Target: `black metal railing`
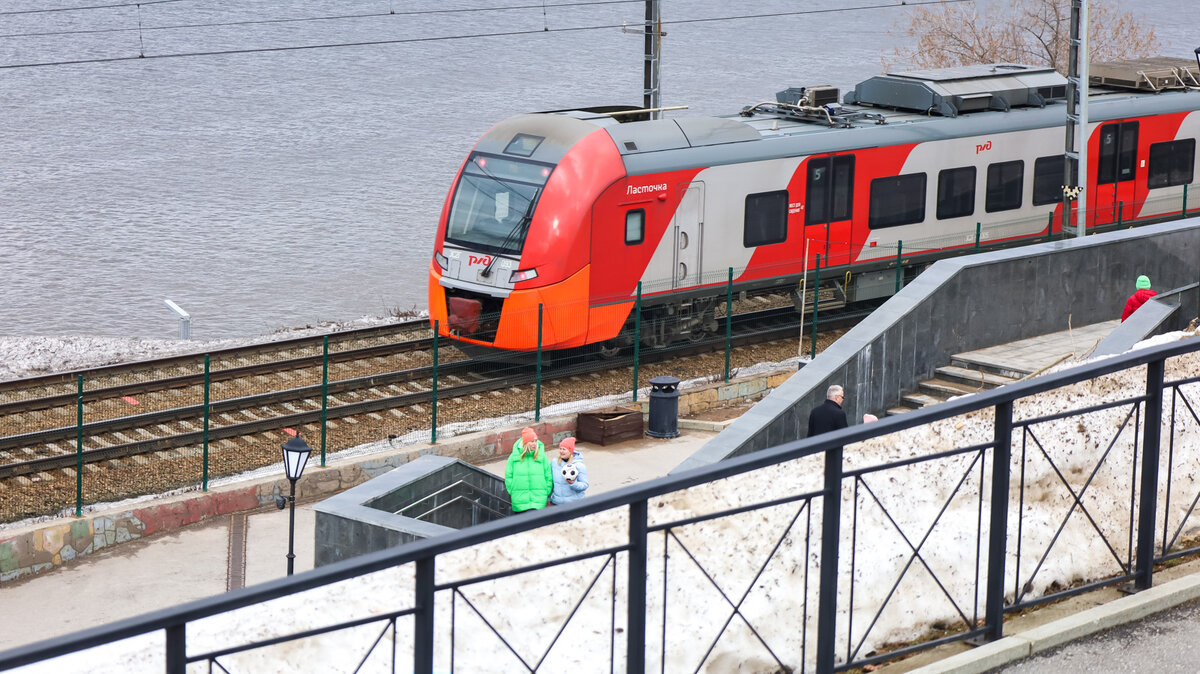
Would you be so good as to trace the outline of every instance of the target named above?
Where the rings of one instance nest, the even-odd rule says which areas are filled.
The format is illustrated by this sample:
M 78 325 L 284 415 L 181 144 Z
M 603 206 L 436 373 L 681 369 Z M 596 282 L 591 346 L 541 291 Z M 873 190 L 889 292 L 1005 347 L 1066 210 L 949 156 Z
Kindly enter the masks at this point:
M 235 656 L 336 632 L 339 642 L 327 645 L 356 672 L 374 657 L 419 672 L 477 668 L 480 650 L 529 671 L 560 671 L 582 648 L 590 671 L 695 671 L 713 663 L 720 647 L 792 671 L 842 672 L 950 641 L 1000 638 L 1005 613 L 1106 585 L 1130 581 L 1137 590 L 1152 586 L 1154 563 L 1200 550 L 1180 543 L 1200 499 L 1196 481 L 1179 477 L 1198 457 L 1200 377 L 1191 372 L 1169 382 L 1164 375 L 1170 359 L 1200 351 L 1199 338 L 1149 348 L 756 453 L 695 470 L 371 554 L 237 591 L 0 653 L 2 670 L 161 630 L 166 646 L 146 645 L 175 673 L 198 661 L 228 673 L 254 670 Z M 297 619 L 279 627 L 294 632 L 250 639 L 242 629 L 223 632 L 223 647 L 188 653 L 188 628 L 203 619 L 395 568 L 404 570 L 407 600 L 376 614 L 309 625 Z M 883 437 L 943 420 L 983 415 L 991 436 L 941 437 L 934 450 L 894 446 Z M 1144 391 L 1074 410 L 1069 386 L 1086 382 L 1100 389 L 1106 375 L 1144 367 Z M 514 550 L 532 551 L 517 567 L 470 571 L 450 553 L 499 540 Z M 572 525 L 593 528 L 597 536 L 589 544 L 533 544 L 517 535 L 547 527 L 558 533 Z M 1037 417 L 1028 399 L 1053 390 L 1063 410 Z M 1078 571 L 1062 555 L 1096 553 L 1104 568 Z M 1102 481 L 1129 487 L 1128 501 L 1095 496 Z M 514 614 L 534 612 L 539 633 L 531 640 Z M 874 441 L 888 450 L 880 457 L 842 447 Z M 1071 432 L 1054 434 L 1052 422 L 1071 421 Z M 926 481 L 916 490 L 903 478 L 907 471 Z M 525 579 L 536 584 L 534 593 L 518 589 Z M 913 633 L 906 639 L 894 626 L 907 624 Z M 709 513 L 682 506 L 700 502 Z M 913 609 L 918 600 L 938 609 Z M 507 669 L 490 658 L 489 669 Z M 288 666 L 305 671 L 303 659 Z

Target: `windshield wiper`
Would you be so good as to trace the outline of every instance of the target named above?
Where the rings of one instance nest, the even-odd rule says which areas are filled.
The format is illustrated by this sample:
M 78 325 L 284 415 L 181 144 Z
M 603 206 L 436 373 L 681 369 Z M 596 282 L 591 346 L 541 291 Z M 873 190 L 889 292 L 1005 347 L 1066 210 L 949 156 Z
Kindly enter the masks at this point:
M 530 199 L 524 213 L 507 235 L 500 245 L 498 250 L 503 251 L 507 249 L 508 245 L 514 241 L 519 233 L 531 222 L 531 213 L 535 202 L 540 193 L 541 188 L 537 188 Z M 495 253 L 480 273 L 481 278 L 489 278 L 493 266 L 499 257 L 500 253 Z

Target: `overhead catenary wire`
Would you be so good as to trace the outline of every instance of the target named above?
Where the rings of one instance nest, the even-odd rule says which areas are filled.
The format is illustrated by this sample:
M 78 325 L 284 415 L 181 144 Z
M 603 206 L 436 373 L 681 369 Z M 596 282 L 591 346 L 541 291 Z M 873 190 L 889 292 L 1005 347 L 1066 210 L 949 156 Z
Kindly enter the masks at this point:
M 129 7 L 139 7 L 145 5 L 152 5 L 196 1 L 194 0 L 143 0 L 138 2 L 115 3 L 111 4 L 69 7 L 47 8 L 20 10 L 14 10 L 0 11 L 0 16 L 7 16 L 84 11 L 103 9 L 111 9 Z
M 149 31 L 157 31 L 221 27 L 228 27 L 362 19 L 396 16 L 395 17 L 441 14 L 508 11 L 532 9 L 543 9 L 552 8 L 569 8 L 600 5 L 625 4 L 635 3 L 642 4 L 646 0 L 589 0 L 580 2 L 514 5 L 488 7 L 368 12 L 318 16 L 265 19 L 251 19 L 231 21 L 145 26 L 140 30 Z M 140 29 L 130 27 L 87 29 L 0 34 L 0 38 L 18 38 L 80 35 L 125 32 L 132 32 Z M 133 5 L 112 5 L 103 7 L 121 7 Z M 173 2 L 186 0 L 162 0 Z
M 542 28 L 442 36 L 433 36 L 301 45 L 280 46 L 157 54 L 151 54 L 0 65 L 0 70 L 40 67 L 111 63 L 152 59 L 183 58 L 233 55 L 390 45 L 517 36 L 541 34 L 621 29 L 628 24 L 606 24 L 557 28 Z M 662 26 L 772 18 L 917 6 L 954 4 L 976 0 L 926 0 L 906 1 L 843 7 L 686 19 L 678 19 L 660 22 Z M 157 0 L 161 2 L 186 0 Z

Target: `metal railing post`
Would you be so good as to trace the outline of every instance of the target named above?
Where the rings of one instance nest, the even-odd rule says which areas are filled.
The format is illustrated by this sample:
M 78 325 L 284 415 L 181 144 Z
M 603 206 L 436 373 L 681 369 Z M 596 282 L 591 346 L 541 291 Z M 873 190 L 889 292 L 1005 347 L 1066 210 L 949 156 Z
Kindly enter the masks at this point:
M 83 466 L 83 402 L 84 380 L 83 375 L 77 375 L 77 432 L 76 471 L 76 504 L 75 517 L 82 517 L 82 488 Z
M 833 673 L 835 664 L 835 644 L 837 633 L 837 572 L 840 538 L 840 520 L 842 469 L 842 447 L 826 450 L 825 456 L 823 504 L 819 582 L 817 640 L 816 671 L 824 674 Z
M 896 275 L 896 283 L 895 292 L 897 293 L 901 290 L 902 284 L 902 240 L 898 240 L 897 244 Z
M 1123 226 L 1123 202 L 1118 202 L 1118 218 L 1117 223 L 1118 227 Z
M 645 671 L 646 619 L 646 589 L 648 545 L 647 537 L 648 521 L 648 512 L 647 501 L 641 500 L 629 504 L 629 557 L 627 601 L 627 616 L 626 673 L 640 673 Z
M 1188 185 L 1184 184 L 1183 187 L 1182 212 L 1182 217 L 1187 217 L 1187 195 Z
M 203 420 L 203 444 L 202 491 L 208 492 L 209 468 L 209 440 L 210 418 L 210 387 L 211 383 L 210 372 L 211 359 L 210 354 L 205 354 L 204 365 L 204 397 Z
M 164 628 L 165 636 L 165 668 L 166 674 L 186 674 L 187 667 L 186 648 L 186 623 L 168 626 Z
M 731 336 L 732 317 L 733 285 L 733 268 L 729 266 L 728 273 L 726 318 L 725 341 L 725 360 L 724 381 L 728 382 L 730 378 Z
M 975 239 L 975 249 L 977 252 L 980 248 L 981 240 L 981 221 L 977 221 Z M 1053 215 L 1051 212 L 1051 218 Z
M 164 298 L 164 304 L 180 318 L 179 340 L 190 340 L 190 315 L 175 303 L 173 301 Z
M 1135 589 L 1140 590 L 1150 589 L 1153 583 L 1154 541 L 1154 530 L 1158 492 L 1160 453 L 1160 439 L 1162 418 L 1162 400 L 1165 364 L 1164 359 L 1147 363 L 1146 398 L 1145 407 L 1140 492 L 1135 578 Z
M 543 329 L 543 304 L 539 302 L 538 309 L 538 321 L 537 344 L 536 367 L 535 404 L 535 422 L 540 421 L 541 401 L 542 369 L 542 351 Z
M 323 339 L 322 380 L 322 393 L 321 397 L 322 401 L 321 420 L 321 468 L 326 466 L 327 413 L 328 393 L 329 338 L 327 334 Z
M 993 641 L 1002 638 L 1003 624 L 1005 568 L 1007 537 L 1007 520 L 1010 482 L 1013 402 L 1007 401 L 996 405 L 995 414 L 992 472 L 991 476 L 988 557 L 985 596 L 985 641 Z
M 431 444 L 436 444 L 437 432 L 437 403 L 438 371 L 439 321 L 435 319 L 433 334 L 433 358 L 432 373 L 431 404 Z
M 640 345 L 641 311 L 642 281 L 638 281 L 637 285 L 634 311 L 635 313 L 635 326 L 633 338 L 634 343 L 633 360 L 633 394 L 632 398 L 633 402 L 637 402 L 638 398 L 639 369 L 640 359 Z
M 434 650 L 435 586 L 435 557 L 418 559 L 415 563 L 415 603 L 413 635 L 413 671 L 425 673 L 433 671 Z
M 814 288 L 811 339 L 811 352 L 810 359 L 815 359 L 817 351 L 818 316 L 819 310 L 820 275 L 821 263 L 821 254 L 816 254 L 816 262 Z

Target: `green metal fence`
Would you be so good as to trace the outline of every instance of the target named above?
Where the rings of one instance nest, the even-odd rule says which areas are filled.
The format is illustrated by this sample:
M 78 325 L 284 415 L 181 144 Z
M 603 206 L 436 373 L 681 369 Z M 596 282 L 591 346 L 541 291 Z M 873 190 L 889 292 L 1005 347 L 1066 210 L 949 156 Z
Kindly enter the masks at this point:
M 0 439 L 36 458 L 52 454 L 75 455 L 52 470 L 25 473 L 6 483 L 6 519 L 68 513 L 80 516 L 85 505 L 184 488 L 210 489 L 211 481 L 279 463 L 279 445 L 300 433 L 319 453 L 320 465 L 325 467 L 329 453 L 385 438 L 428 433 L 429 443 L 439 442 L 439 427 L 470 419 L 529 413 L 535 421 L 584 387 L 623 403 L 638 403 L 642 385 L 660 374 L 727 382 L 756 359 L 733 345 L 737 320 L 754 312 L 791 307 L 803 311 L 809 328 L 796 334 L 797 353 L 816 357 L 822 317 L 854 283 L 855 276 L 845 269 L 844 242 L 814 239 L 807 276 L 789 277 L 786 284 L 754 282 L 778 276 L 771 268 L 713 270 L 700 278 L 639 283 L 632 295 L 585 303 L 540 304 L 479 317 L 475 336 L 521 347 L 519 351 L 475 353 L 466 368 L 467 355 L 434 324 L 428 348 L 363 360 L 347 356 L 349 347 L 331 338 L 267 355 L 236 358 L 227 354 L 202 354 L 179 362 L 168 378 L 126 370 L 116 374 L 78 375 L 26 395 L 57 398 L 54 404 L 0 418 Z M 860 250 L 859 258 L 875 258 L 885 274 L 894 267 L 896 292 L 919 271 L 908 252 L 957 245 L 966 253 L 1012 235 L 1035 235 L 1028 220 L 975 228 L 973 236 L 876 243 Z M 650 347 L 704 340 L 724 342 L 724 348 L 667 364 L 644 357 Z M 680 284 L 709 286 L 711 292 L 689 307 L 661 303 L 661 296 Z M 348 406 L 372 397 L 412 396 L 413 402 L 347 417 Z M 483 378 L 504 379 L 505 387 L 447 398 L 444 391 Z M 1139 215 L 1188 206 L 1186 188 L 1168 198 L 1145 202 Z M 161 433 L 164 439 L 149 458 L 118 450 Z M 245 369 L 272 361 L 296 363 L 276 372 L 246 376 Z M 87 459 L 97 452 L 113 452 L 102 471 Z M 129 422 L 98 435 L 91 430 L 108 419 Z M 46 435 L 49 440 L 21 444 L 21 436 Z M 276 396 L 248 406 L 246 396 Z M 259 424 L 234 435 L 229 430 L 246 423 Z M 13 402 L 12 394 L 0 394 L 0 403 Z M 1054 213 L 1048 213 L 1045 236 Z

